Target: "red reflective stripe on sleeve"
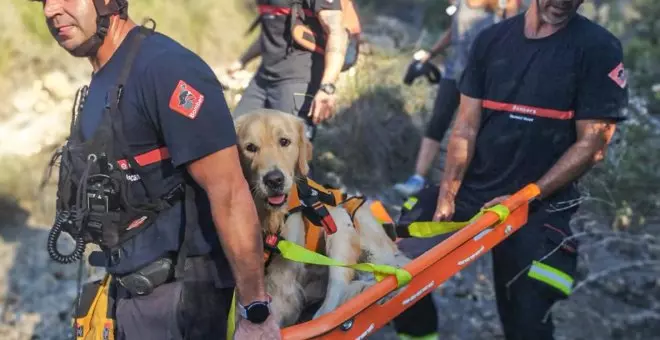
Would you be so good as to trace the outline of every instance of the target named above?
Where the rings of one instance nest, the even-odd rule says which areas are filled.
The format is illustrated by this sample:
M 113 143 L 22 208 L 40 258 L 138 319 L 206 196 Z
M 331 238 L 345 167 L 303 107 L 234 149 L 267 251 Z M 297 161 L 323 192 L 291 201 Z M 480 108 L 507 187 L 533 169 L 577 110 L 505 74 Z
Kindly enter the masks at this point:
M 159 162 L 166 159 L 170 158 L 169 152 L 166 147 L 162 147 L 138 155 L 133 158 L 139 166 L 145 166 Z M 116 162 L 119 164 L 120 168 L 125 170 L 131 167 L 125 159 L 123 159 Z
M 135 156 L 135 160 L 140 166 L 144 166 L 152 164 L 170 158 L 169 152 L 166 147 L 160 147 L 162 148 L 152 150 L 148 152 Z
M 505 111 L 530 115 L 547 118 L 565 120 L 572 119 L 574 115 L 574 111 L 565 111 L 550 109 L 536 107 L 524 105 L 498 102 L 489 100 L 484 100 L 481 107 L 494 110 Z
M 291 11 L 291 8 L 285 7 L 281 7 L 270 5 L 259 5 L 258 7 L 258 11 L 260 15 L 268 14 L 275 15 L 289 15 Z M 303 9 L 303 13 L 304 12 L 306 16 L 315 16 L 314 12 L 311 10 L 307 9 Z

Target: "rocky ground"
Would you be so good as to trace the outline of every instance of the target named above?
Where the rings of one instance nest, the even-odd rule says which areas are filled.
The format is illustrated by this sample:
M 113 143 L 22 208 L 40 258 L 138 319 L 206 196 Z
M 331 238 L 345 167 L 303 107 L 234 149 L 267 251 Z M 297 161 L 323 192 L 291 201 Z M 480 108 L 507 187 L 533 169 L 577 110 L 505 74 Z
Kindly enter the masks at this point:
M 33 202 L 39 197 L 35 189 L 47 160 L 47 154 L 66 136 L 73 95 L 87 76 L 85 72 L 75 73 L 53 70 L 19 88 L 12 94 L 11 105 L 0 108 L 0 137 L 0 161 L 4 164 L 0 176 L 1 193 L 11 193 L 22 201 L 20 205 L 10 196 L 0 194 L 0 339 L 15 340 L 40 339 L 69 339 L 70 312 L 76 292 L 79 267 L 75 264 L 63 266 L 51 261 L 45 249 L 51 213 Z M 641 231 L 612 233 L 611 224 L 596 213 L 584 209 L 574 221 L 574 231 L 582 236 L 581 276 L 576 293 L 568 300 L 556 305 L 557 339 L 660 339 L 660 223 L 650 223 Z M 390 82 L 377 85 L 367 90 L 347 91 L 352 100 L 343 106 L 339 117 L 320 128 L 315 150 L 315 176 L 329 183 L 385 201 L 394 215 L 403 199 L 390 189 L 395 182 L 404 180 L 413 169 L 422 127 L 428 116 L 435 88 L 424 86 L 422 106 L 411 109 L 412 90 Z M 504 339 L 496 312 L 492 282 L 490 256 L 484 256 L 447 282 L 433 294 L 439 310 L 440 337 L 444 339 Z M 392 54 L 415 43 L 419 34 L 411 23 L 419 20 L 415 13 L 409 13 L 409 22 L 388 16 L 376 17 L 374 26 L 386 30 L 387 34 L 377 34 L 375 29 L 366 26 L 365 36 L 385 54 Z M 237 81 L 229 80 L 218 75 L 230 88 L 243 88 L 250 74 Z M 375 339 L 395 339 L 391 329 L 386 328 L 369 338 Z M 229 90 L 226 97 L 232 106 L 240 97 L 240 91 Z M 367 74 L 359 72 L 349 77 L 372 83 Z M 48 186 L 44 206 L 52 205 L 52 186 Z M 442 168 L 439 160 L 431 176 L 437 178 Z M 404 73 L 400 66 L 395 65 L 395 79 Z M 93 274 L 85 267 L 82 276 L 88 279 Z M 389 68 L 375 74 L 392 76 Z M 33 183 L 27 188 L 20 183 Z

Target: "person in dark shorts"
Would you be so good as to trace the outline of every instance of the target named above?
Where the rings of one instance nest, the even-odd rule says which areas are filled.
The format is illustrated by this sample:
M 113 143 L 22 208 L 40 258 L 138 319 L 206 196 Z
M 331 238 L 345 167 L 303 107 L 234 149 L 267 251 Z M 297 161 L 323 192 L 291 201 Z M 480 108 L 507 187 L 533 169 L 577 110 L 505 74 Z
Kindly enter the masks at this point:
M 432 117 L 427 126 L 418 152 L 415 173 L 402 183 L 398 183 L 393 187 L 396 191 L 405 196 L 411 195 L 422 189 L 426 184 L 426 176 L 432 163 L 439 151 L 446 132 L 450 126 L 459 103 L 460 94 L 457 87 L 457 81 L 460 77 L 467 61 L 469 50 L 476 36 L 484 29 L 499 21 L 502 17 L 517 14 L 521 5 L 520 0 L 508 0 L 507 7 L 503 12 L 489 6 L 488 2 L 471 0 L 454 0 L 453 4 L 455 11 L 452 15 L 452 22 L 449 28 L 434 45 L 429 52 L 422 50 L 416 52 L 414 58 L 422 62 L 426 62 L 446 49 L 450 47 L 450 52 L 445 61 L 445 70 L 443 76 L 438 85 L 437 93 L 434 101 Z
M 103 267 L 112 276 L 116 290 L 114 312 L 116 339 L 217 339 L 225 336 L 228 314 L 234 289 L 240 306 L 254 307 L 237 324 L 236 339 L 279 339 L 279 328 L 269 312 L 270 300 L 265 291 L 261 229 L 252 197 L 239 163 L 234 126 L 221 86 L 209 66 L 197 55 L 170 38 L 133 22 L 128 16 L 128 3 L 124 0 L 41 0 L 48 28 L 60 46 L 76 57 L 87 58 L 93 67 L 91 82 L 82 93 L 82 109 L 74 118 L 71 134 L 62 152 L 58 190 L 58 216 L 64 217 L 63 225 L 78 224 L 102 250 L 90 257 L 90 264 Z M 70 184 L 79 190 L 72 196 Z M 77 236 L 75 228 L 64 230 Z
M 317 31 L 324 30 L 327 34 L 325 54 L 316 53 L 305 49 L 291 39 L 289 16 L 292 0 L 257 0 L 261 32 L 259 36 L 238 60 L 229 66 L 228 71 L 230 75 L 239 70 L 244 69 L 245 65 L 261 55 L 261 64 L 232 114 L 236 117 L 259 108 L 268 108 L 290 113 L 305 118 L 308 124 L 307 138 L 313 140 L 317 125 L 335 115 L 335 84 L 342 69 L 344 62 L 348 37 L 342 23 L 343 17 L 340 0 L 300 0 L 306 23 Z
M 576 270 L 578 243 L 573 239 L 569 221 L 579 206 L 580 196 L 576 186 L 579 178 L 604 157 L 617 123 L 625 119 L 622 110 L 627 104 L 628 92 L 621 43 L 613 34 L 577 13 L 581 0 L 534 0 L 526 12 L 487 28 L 476 38 L 459 85 L 461 101 L 454 129 L 450 137 L 444 175 L 441 184 L 424 189 L 417 194 L 417 205 L 402 214 L 400 224 L 415 221 L 466 221 L 481 209 L 499 203 L 528 184 L 535 183 L 540 189 L 540 196 L 530 204 L 529 217 L 526 225 L 494 248 L 492 252 L 494 282 L 498 311 L 506 339 L 553 339 L 554 328 L 550 311 L 554 303 L 570 296 Z M 444 239 L 447 235 L 428 240 L 406 238 L 399 242 L 400 249 L 412 256 L 419 255 Z M 559 250 L 546 257 L 555 247 Z

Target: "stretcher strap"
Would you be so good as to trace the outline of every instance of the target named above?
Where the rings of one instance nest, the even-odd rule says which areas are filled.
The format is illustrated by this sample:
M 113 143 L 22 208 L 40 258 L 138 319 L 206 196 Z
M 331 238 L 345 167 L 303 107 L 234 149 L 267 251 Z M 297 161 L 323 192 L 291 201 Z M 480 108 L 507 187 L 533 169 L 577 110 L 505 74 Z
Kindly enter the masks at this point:
M 278 247 L 283 257 L 292 261 L 310 264 L 330 266 L 337 266 L 355 269 L 356 270 L 373 273 L 379 282 L 389 275 L 394 275 L 397 280 L 397 287 L 399 288 L 407 284 L 412 279 L 412 275 L 407 271 L 403 269 L 387 265 L 381 265 L 369 263 L 361 263 L 349 265 L 320 254 L 309 250 L 290 241 L 283 240 L 279 242 Z
M 447 221 L 439 222 L 414 222 L 407 226 L 408 234 L 413 237 L 423 238 L 427 238 L 457 231 L 481 218 L 488 211 L 492 212 L 498 215 L 500 223 L 508 218 L 510 211 L 506 206 L 499 204 L 489 208 L 483 209 L 469 220 L 460 222 L 451 222 Z

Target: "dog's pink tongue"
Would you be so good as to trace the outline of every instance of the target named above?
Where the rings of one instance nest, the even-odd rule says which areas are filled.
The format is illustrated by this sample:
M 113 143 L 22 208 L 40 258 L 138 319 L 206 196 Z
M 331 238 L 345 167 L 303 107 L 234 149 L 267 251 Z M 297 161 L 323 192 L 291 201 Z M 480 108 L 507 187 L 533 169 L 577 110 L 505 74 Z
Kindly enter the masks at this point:
M 268 197 L 268 202 L 271 204 L 275 205 L 279 205 L 283 203 L 286 197 L 285 195 L 278 195 L 280 196 L 276 196 Z

